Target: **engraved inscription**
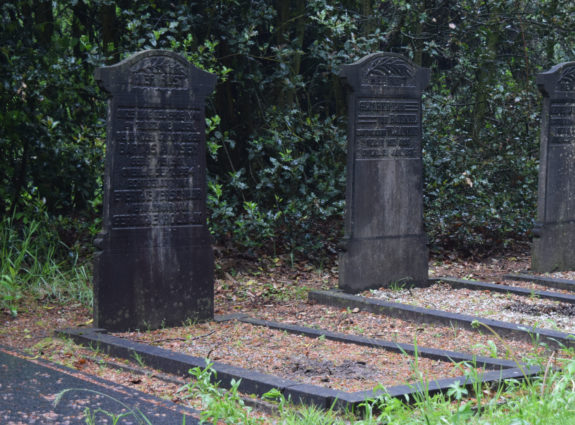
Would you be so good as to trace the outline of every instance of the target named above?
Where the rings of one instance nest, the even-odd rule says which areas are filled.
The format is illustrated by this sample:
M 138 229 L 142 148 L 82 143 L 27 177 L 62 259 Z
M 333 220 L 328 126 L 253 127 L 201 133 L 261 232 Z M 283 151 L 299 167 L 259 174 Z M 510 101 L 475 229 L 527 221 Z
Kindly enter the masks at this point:
M 199 157 L 202 123 L 202 113 L 194 109 L 163 109 L 119 107 L 117 111 L 116 129 L 114 133 L 115 141 L 115 172 L 113 176 L 111 200 L 112 212 L 111 220 L 113 228 L 188 225 L 202 223 L 202 199 L 203 193 L 199 176 Z
M 130 87 L 162 89 L 188 89 L 189 84 L 185 66 L 173 58 L 163 57 L 152 57 L 141 60 L 130 68 L 130 75 L 129 79 Z
M 198 212 L 191 212 L 187 213 L 158 213 L 136 214 L 116 214 L 112 216 L 112 228 L 133 227 L 143 227 L 166 226 L 189 225 L 187 224 L 201 222 L 202 218 L 202 214 Z
M 420 157 L 419 143 L 421 134 L 420 127 L 420 117 L 419 102 L 415 100 L 404 100 L 358 99 L 355 131 L 356 145 L 356 159 L 410 158 L 416 158 Z
M 563 101 L 552 101 L 550 105 L 549 126 L 549 143 L 552 145 L 562 145 L 573 144 L 575 141 L 575 102 Z

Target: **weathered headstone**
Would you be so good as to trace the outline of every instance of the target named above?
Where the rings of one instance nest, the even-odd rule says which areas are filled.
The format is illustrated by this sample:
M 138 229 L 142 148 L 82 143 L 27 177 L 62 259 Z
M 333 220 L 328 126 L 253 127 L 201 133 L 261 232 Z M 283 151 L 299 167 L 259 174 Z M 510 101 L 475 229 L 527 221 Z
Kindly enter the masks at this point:
M 544 97 L 541 133 L 537 220 L 533 233 L 532 260 L 532 270 L 540 272 L 548 272 L 575 269 L 575 61 L 560 64 L 537 76 L 537 84 Z
M 151 50 L 138 53 L 115 65 L 97 69 L 95 76 L 101 87 L 111 95 L 108 104 L 106 165 L 103 206 L 104 212 L 103 231 L 95 242 L 100 251 L 96 254 L 94 277 L 94 326 L 112 330 L 143 329 L 182 324 L 186 319 L 202 320 L 213 318 L 213 254 L 210 235 L 206 223 L 205 97 L 213 91 L 216 79 L 214 75 L 198 69 L 178 54 L 166 51 Z
M 345 232 L 339 264 L 339 287 L 349 293 L 398 283 L 421 284 L 426 283 L 428 278 L 428 256 L 427 241 L 423 224 L 423 184 L 421 106 L 422 92 L 429 82 L 430 72 L 399 55 L 390 53 L 377 53 L 366 56 L 354 64 L 344 66 L 340 74 L 350 87 L 348 106 L 348 145 Z

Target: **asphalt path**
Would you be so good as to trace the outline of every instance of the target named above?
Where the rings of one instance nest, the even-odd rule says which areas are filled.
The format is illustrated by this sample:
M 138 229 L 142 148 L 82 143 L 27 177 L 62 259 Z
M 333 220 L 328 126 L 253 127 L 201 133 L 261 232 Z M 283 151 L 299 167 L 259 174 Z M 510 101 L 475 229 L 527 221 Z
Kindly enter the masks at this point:
M 27 359 L 17 356 L 17 353 L 6 347 L 0 347 L 0 423 L 6 425 L 30 425 L 34 424 L 69 425 L 93 423 L 98 424 L 112 424 L 119 416 L 118 425 L 137 425 L 141 424 L 166 425 L 192 425 L 199 424 L 199 412 L 185 408 L 138 391 L 46 361 L 38 359 Z M 87 422 L 89 416 L 94 422 Z

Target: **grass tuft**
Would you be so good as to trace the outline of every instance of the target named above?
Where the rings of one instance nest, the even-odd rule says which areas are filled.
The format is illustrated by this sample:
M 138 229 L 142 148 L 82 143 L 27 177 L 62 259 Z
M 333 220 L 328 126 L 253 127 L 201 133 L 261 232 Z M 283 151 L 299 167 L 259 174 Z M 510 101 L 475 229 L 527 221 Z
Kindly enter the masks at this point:
M 61 303 L 74 302 L 79 302 L 84 305 L 90 307 L 93 301 L 90 271 L 85 265 L 79 263 L 77 253 L 72 253 L 68 250 L 70 258 L 65 260 L 59 260 L 56 254 L 62 243 L 37 221 L 31 221 L 18 225 L 13 218 L 4 218 L 0 223 L 0 310 L 8 311 L 11 315 L 16 316 L 22 299 L 26 296 L 31 296 L 39 300 L 53 300 Z

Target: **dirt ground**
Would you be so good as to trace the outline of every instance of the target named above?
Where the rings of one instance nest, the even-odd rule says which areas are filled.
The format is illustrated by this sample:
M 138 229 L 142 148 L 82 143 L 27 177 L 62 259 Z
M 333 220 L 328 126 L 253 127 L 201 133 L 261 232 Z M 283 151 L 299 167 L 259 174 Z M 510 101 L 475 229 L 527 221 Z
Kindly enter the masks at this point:
M 328 289 L 337 287 L 337 267 L 319 268 L 301 262 L 293 263 L 287 257 L 261 258 L 256 262 L 227 258 L 218 258 L 217 269 L 215 314 L 246 313 L 253 317 L 408 343 L 456 351 L 511 358 L 514 352 L 524 354 L 534 349 L 528 343 L 517 341 L 499 341 L 491 335 L 440 326 L 401 321 L 354 310 L 334 308 L 307 303 L 307 292 L 312 289 Z M 388 385 L 403 384 L 413 376 L 413 362 L 401 356 L 371 349 L 295 336 L 288 336 L 251 325 L 226 322 L 222 324 L 209 323 L 150 332 L 143 330 L 126 337 L 245 367 L 260 363 L 260 370 L 309 383 L 351 391 L 369 389 L 379 381 Z M 26 300 L 16 318 L 0 312 L 0 344 L 19 349 L 27 356 L 39 357 L 164 398 L 193 407 L 201 407 L 198 400 L 187 398 L 187 391 L 177 391 L 187 380 L 155 371 L 136 361 L 116 359 L 53 336 L 54 329 L 92 326 L 91 312 L 80 304 L 62 305 L 46 300 Z M 500 283 L 504 274 L 521 272 L 529 269 L 529 252 L 525 251 L 505 253 L 478 260 L 465 260 L 452 256 L 430 259 L 430 277 L 446 276 Z M 418 365 L 424 373 L 432 377 L 461 375 L 452 365 L 439 362 Z M 252 360 L 242 365 L 240 358 Z

